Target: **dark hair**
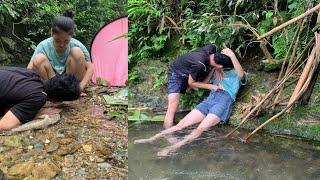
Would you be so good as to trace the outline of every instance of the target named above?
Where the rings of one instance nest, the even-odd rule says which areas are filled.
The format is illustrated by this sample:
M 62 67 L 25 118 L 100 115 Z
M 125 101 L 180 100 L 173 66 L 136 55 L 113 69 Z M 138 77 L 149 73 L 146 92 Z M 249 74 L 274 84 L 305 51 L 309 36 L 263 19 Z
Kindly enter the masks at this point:
M 61 15 L 54 18 L 52 26 L 52 33 L 58 33 L 62 31 L 68 33 L 69 35 L 73 35 L 74 28 L 74 24 L 73 17 L 75 13 L 73 10 L 68 9 L 68 10 L 63 11 Z
M 218 52 L 214 54 L 214 59 L 215 63 L 216 63 L 223 66 L 223 68 L 234 68 L 233 64 L 229 56 L 225 55 L 226 54 L 222 54 Z
M 55 100 L 66 101 L 70 101 L 78 99 L 80 96 L 80 82 L 74 75 L 66 74 L 58 75 L 57 73 L 57 75 L 50 79 L 46 81 L 45 82 L 44 87 L 45 85 L 45 91 L 47 94 L 48 98 L 54 99 Z

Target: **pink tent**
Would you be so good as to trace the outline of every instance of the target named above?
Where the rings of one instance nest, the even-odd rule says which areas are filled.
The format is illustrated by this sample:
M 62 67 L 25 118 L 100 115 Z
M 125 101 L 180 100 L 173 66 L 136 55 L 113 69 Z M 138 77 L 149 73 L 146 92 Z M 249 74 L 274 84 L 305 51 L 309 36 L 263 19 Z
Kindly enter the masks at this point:
M 91 47 L 91 56 L 93 64 L 94 70 L 94 74 L 92 79 L 95 84 L 97 77 L 101 77 L 107 81 L 112 86 L 124 86 L 128 78 L 128 41 L 127 37 L 128 29 L 128 17 L 122 17 L 117 19 L 116 19 L 102 27 L 96 34 L 92 42 Z

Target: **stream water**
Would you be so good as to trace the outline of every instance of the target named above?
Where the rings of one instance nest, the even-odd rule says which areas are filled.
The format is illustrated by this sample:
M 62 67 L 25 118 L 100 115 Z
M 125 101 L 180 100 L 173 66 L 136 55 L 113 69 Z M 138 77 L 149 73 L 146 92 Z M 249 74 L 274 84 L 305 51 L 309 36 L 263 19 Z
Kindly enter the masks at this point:
M 205 133 L 195 141 L 182 147 L 175 153 L 168 157 L 160 158 L 156 156 L 157 152 L 169 144 L 166 140 L 162 139 L 158 140 L 151 144 L 132 144 L 135 139 L 146 138 L 159 132 L 162 128 L 161 123 L 145 123 L 132 126 L 129 130 L 129 140 L 128 144 L 129 156 L 129 179 L 229 179 L 264 179 L 268 180 L 273 179 L 298 179 L 320 179 L 320 144 L 317 142 L 312 142 L 291 138 L 278 136 L 264 135 L 256 135 L 250 139 L 248 143 L 243 143 L 238 140 L 245 132 L 243 131 L 234 134 L 233 138 L 220 140 L 214 139 L 225 134 L 232 129 L 228 126 L 218 126 Z M 182 137 L 190 132 L 193 127 L 175 135 L 177 137 Z

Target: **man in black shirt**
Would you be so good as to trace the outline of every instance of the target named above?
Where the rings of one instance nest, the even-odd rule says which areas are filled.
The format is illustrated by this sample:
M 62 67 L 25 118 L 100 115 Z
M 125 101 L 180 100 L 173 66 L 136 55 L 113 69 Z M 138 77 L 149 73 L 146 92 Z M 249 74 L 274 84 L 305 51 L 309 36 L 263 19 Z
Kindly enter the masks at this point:
M 175 113 L 177 111 L 179 104 L 180 94 L 184 94 L 189 86 L 193 89 L 198 90 L 198 88 L 213 90 L 219 89 L 219 87 L 208 83 L 212 74 L 214 70 L 212 67 L 218 67 L 217 61 L 223 61 L 229 57 L 216 51 L 216 45 L 209 44 L 194 51 L 189 52 L 178 57 L 174 61 L 171 65 L 169 69 L 168 76 L 168 107 L 165 118 L 164 123 L 164 128 L 168 128 L 172 126 Z
M 33 119 L 41 108 L 46 102 L 48 100 L 54 102 L 69 101 L 78 99 L 80 95 L 80 91 L 79 80 L 75 76 L 66 74 L 58 75 L 46 81 L 44 81 L 37 75 L 35 71 L 24 68 L 12 67 L 0 67 L 0 117 L 3 116 L 0 120 L 0 131 L 9 130 Z

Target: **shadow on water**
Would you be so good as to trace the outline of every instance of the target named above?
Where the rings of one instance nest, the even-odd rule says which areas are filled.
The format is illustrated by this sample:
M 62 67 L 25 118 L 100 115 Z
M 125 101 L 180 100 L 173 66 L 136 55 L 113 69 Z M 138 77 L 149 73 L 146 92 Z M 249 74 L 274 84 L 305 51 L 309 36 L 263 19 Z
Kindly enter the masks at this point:
M 320 145 L 316 142 L 310 142 L 289 138 L 266 135 L 256 135 L 247 143 L 242 143 L 238 139 L 244 132 L 234 135 L 234 138 L 228 139 L 218 139 L 214 138 L 224 135 L 231 130 L 231 126 L 218 126 L 205 133 L 195 141 L 183 147 L 170 157 L 162 158 L 161 159 L 156 156 L 157 152 L 169 144 L 163 139 L 158 140 L 152 144 L 144 144 L 134 145 L 133 141 L 137 139 L 149 137 L 159 132 L 162 128 L 162 124 L 153 122 L 131 126 L 129 130 L 129 142 L 128 146 L 129 154 L 129 179 L 269 179 L 316 179 L 320 177 Z M 188 133 L 195 127 L 192 127 L 174 135 L 181 138 Z

